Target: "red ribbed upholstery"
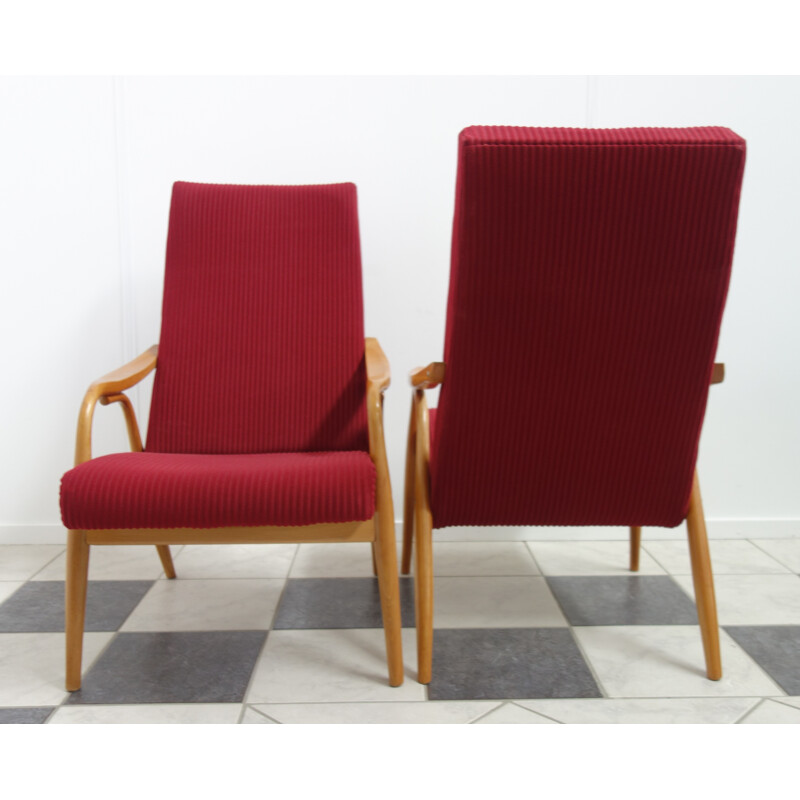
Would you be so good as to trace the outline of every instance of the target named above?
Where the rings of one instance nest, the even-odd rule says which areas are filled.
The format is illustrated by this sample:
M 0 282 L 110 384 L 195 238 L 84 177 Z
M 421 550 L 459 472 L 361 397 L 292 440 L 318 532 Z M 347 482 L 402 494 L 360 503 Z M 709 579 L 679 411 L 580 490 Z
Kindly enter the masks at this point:
M 365 397 L 366 385 L 360 252 L 355 185 L 351 184 L 320 186 L 230 186 L 178 183 L 174 184 L 168 236 L 161 334 L 146 450 L 176 453 L 243 453 L 339 450 L 368 450 Z
M 173 191 L 168 237 L 161 335 L 145 453 L 105 456 L 85 463 L 67 473 L 62 480 L 61 502 L 63 523 L 70 529 L 259 526 L 295 526 L 371 519 L 375 510 L 375 469 L 368 452 L 365 394 L 366 382 L 360 252 L 355 185 L 349 184 L 318 186 L 240 186 L 175 183 Z
M 431 457 L 433 525 L 678 525 L 686 514 L 711 373 L 730 274 L 746 142 L 726 128 L 594 130 L 475 127 L 460 135 L 451 274 L 445 345 L 446 381 L 441 390 Z
M 319 452 L 312 453 L 220 455 L 145 453 L 124 453 L 99 457 L 76 467 L 64 476 L 61 487 L 62 518 L 65 526 L 74 530 L 132 528 L 209 528 L 233 526 L 294 526 L 367 520 L 375 514 L 376 470 L 369 455 L 363 452 Z

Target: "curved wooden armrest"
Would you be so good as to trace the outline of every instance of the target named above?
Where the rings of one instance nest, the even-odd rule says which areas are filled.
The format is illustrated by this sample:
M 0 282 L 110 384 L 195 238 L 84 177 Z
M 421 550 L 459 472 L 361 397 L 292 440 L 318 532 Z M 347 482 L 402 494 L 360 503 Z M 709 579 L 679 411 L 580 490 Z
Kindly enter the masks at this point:
M 713 367 L 711 377 L 710 384 L 715 384 L 724 382 L 725 372 L 725 363 L 715 363 Z
M 76 440 L 75 466 L 91 459 L 91 438 L 94 409 L 98 400 L 104 405 L 115 402 L 121 402 L 126 421 L 132 450 L 141 450 L 141 440 L 133 409 L 128 398 L 122 392 L 138 383 L 156 368 L 158 345 L 153 345 L 146 351 L 125 365 L 105 375 L 92 383 L 84 396 L 79 415 Z
M 390 384 L 391 377 L 390 366 L 388 361 L 377 339 L 369 337 L 365 339 L 365 348 L 367 379 L 369 385 L 375 387 L 381 392 L 385 391 Z
M 426 367 L 413 369 L 409 375 L 411 386 L 416 389 L 428 389 L 433 388 L 443 383 L 445 378 L 445 363 L 441 362 L 433 362 Z

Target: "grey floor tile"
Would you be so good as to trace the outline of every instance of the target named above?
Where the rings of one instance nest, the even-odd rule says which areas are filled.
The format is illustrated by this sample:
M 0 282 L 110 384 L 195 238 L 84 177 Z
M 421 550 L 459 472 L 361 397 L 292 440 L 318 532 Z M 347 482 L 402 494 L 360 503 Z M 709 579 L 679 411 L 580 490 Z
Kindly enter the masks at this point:
M 780 686 L 789 695 L 800 695 L 800 626 L 792 625 L 777 625 L 773 626 L 725 626 L 725 630 Z
M 274 629 L 327 629 L 378 628 L 383 627 L 377 578 L 305 578 L 288 580 L 275 617 Z M 401 608 L 404 627 L 414 627 L 413 584 L 411 578 L 400 579 Z
M 175 632 L 119 633 L 84 678 L 81 689 L 68 698 L 67 705 L 92 704 L 171 703 L 241 703 L 253 669 L 266 637 L 265 631 L 218 631 L 214 632 Z
M 618 625 L 666 625 L 697 624 L 697 616 L 695 606 L 669 576 L 582 577 L 550 577 L 546 580 L 570 623 L 579 626 Z
M 7 708 L 0 708 L 0 724 L 40 724 L 45 722 L 54 710 L 53 706 L 47 707 L 29 707 Z
M 64 628 L 65 585 L 63 581 L 30 581 L 19 589 L 0 606 L 0 632 L 63 632 Z M 153 581 L 90 581 L 88 586 L 85 631 L 114 631 L 120 627 L 150 588 Z
M 429 685 L 429 700 L 601 697 L 600 692 L 570 632 L 566 629 L 550 628 L 524 628 L 520 629 L 456 629 L 434 630 L 433 680 Z

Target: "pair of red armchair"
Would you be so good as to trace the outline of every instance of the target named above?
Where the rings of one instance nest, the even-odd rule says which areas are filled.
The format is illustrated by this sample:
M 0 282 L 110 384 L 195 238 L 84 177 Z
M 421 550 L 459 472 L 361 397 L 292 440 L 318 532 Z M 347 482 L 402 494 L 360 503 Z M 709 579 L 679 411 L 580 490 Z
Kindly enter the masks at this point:
M 431 681 L 433 585 L 431 529 L 457 525 L 623 525 L 631 527 L 631 569 L 637 569 L 641 526 L 675 526 L 686 518 L 708 678 L 721 678 L 717 620 L 707 540 L 695 465 L 709 385 L 722 379 L 714 358 L 729 280 L 745 154 L 745 141 L 725 128 L 599 130 L 475 127 L 461 132 L 444 360 L 414 372 L 405 487 L 403 571 L 408 573 L 414 548 L 419 681 Z M 160 344 L 89 387 L 80 412 L 75 466 L 61 481 L 62 518 L 69 531 L 66 595 L 67 690 L 79 688 L 90 545 L 134 543 L 156 545 L 167 577 L 175 577 L 169 544 L 370 541 L 379 584 L 391 686 L 402 684 L 401 624 L 393 508 L 383 431 L 383 394 L 390 381 L 389 365 L 376 340 L 364 338 L 356 190 L 352 184 L 289 187 L 176 184 L 171 205 Z M 91 423 L 97 401 L 122 405 L 133 452 L 91 459 Z M 124 392 L 157 367 L 145 449 L 132 407 Z M 441 384 L 439 409 L 427 409 L 424 390 Z

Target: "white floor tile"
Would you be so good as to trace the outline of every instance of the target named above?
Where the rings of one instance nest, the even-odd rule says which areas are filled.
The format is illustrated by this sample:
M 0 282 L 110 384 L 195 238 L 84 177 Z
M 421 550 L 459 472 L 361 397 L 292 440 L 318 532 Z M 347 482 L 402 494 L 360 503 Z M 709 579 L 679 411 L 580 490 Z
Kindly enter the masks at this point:
M 781 697 L 780 702 L 787 704 L 800 709 L 800 697 L 786 696 L 788 697 Z
M 68 696 L 64 688 L 65 674 L 65 636 L 60 633 L 11 633 L 0 635 L 0 706 L 35 706 L 58 705 Z M 112 633 L 86 633 L 84 637 L 83 656 L 83 673 L 85 673 L 112 637 Z
M 24 585 L 24 582 L 13 582 L 5 581 L 0 583 L 0 604 L 14 593 L 19 588 Z
M 595 576 L 664 574 L 664 570 L 642 549 L 640 555 L 640 566 L 638 572 L 632 573 L 629 569 L 630 552 L 628 543 L 624 541 L 594 541 L 584 542 L 566 541 L 564 542 L 529 542 L 528 546 L 544 575 L 561 576 Z
M 504 628 L 527 627 L 555 627 L 566 626 L 567 622 L 544 579 L 537 577 L 441 577 L 434 580 L 434 628 Z
M 754 544 L 795 573 L 800 573 L 800 538 L 785 539 L 762 539 L 754 540 Z
M 291 724 L 303 723 L 310 724 L 463 724 L 471 722 L 497 706 L 498 701 L 427 702 L 379 702 L 272 704 L 259 705 L 255 707 L 280 723 Z
M 781 691 L 758 666 L 724 631 L 720 632 L 723 678 L 718 681 L 707 680 L 699 626 L 608 626 L 604 627 L 578 627 L 573 629 L 581 647 L 608 697 L 705 697 L 782 695 Z
M 791 572 L 787 568 L 746 540 L 712 540 L 709 543 L 713 575 L 738 574 L 777 574 Z M 691 575 L 691 565 L 689 557 L 687 541 L 654 541 L 644 543 L 643 547 L 670 573 L 677 575 Z
M 243 724 L 277 724 L 275 720 L 269 718 L 253 708 L 247 707 L 244 712 L 240 721 Z
M 47 724 L 168 724 L 172 723 L 185 724 L 237 724 L 241 711 L 241 704 L 178 704 L 65 706 L 56 710 L 49 720 Z
M 778 575 L 718 575 L 714 580 L 719 621 L 720 625 L 763 625 L 800 624 L 800 576 L 789 574 Z M 674 579 L 690 597 L 694 598 L 693 585 L 691 576 L 675 576 Z
M 279 579 L 205 580 L 177 580 L 156 582 L 120 629 L 124 631 L 200 631 L 223 630 L 256 630 L 269 628 L 285 582 Z
M 214 579 L 283 578 L 287 576 L 298 546 L 294 544 L 255 544 L 251 545 L 232 544 L 228 545 L 186 545 L 174 562 L 178 579 Z
M 525 544 L 521 542 L 433 542 L 433 561 L 434 575 L 441 576 L 506 576 L 539 575 L 539 571 Z
M 59 545 L 0 545 L 0 581 L 24 581 L 29 579 L 65 550 L 65 546 Z
M 742 720 L 742 724 L 800 724 L 800 709 L 789 706 L 782 703 L 767 699 L 762 702 L 753 712 L 749 714 Z
M 416 681 L 416 669 L 411 666 L 415 661 L 415 630 L 403 629 L 405 680 L 401 687 L 389 687 L 383 629 L 351 629 L 346 630 L 295 630 L 271 631 L 252 678 L 246 703 L 274 703 L 404 701 L 420 701 L 425 699 L 425 687 Z
M 374 576 L 370 543 L 354 542 L 356 543 L 314 543 L 300 544 L 296 557 L 291 569 L 290 578 L 337 577 L 370 577 Z
M 103 546 L 98 545 L 90 547 L 89 580 L 155 580 L 164 574 L 155 545 L 125 545 Z M 64 581 L 66 572 L 66 554 L 64 552 L 36 574 L 33 580 Z M 171 547 L 173 559 L 181 547 Z
M 474 724 L 556 724 L 554 721 L 517 705 L 513 703 L 507 703 L 478 720 Z
M 643 724 L 734 723 L 761 700 L 755 697 L 747 698 L 732 697 L 728 698 L 710 698 L 618 699 L 604 698 L 553 700 L 516 700 L 519 705 L 563 723 L 590 724 Z

